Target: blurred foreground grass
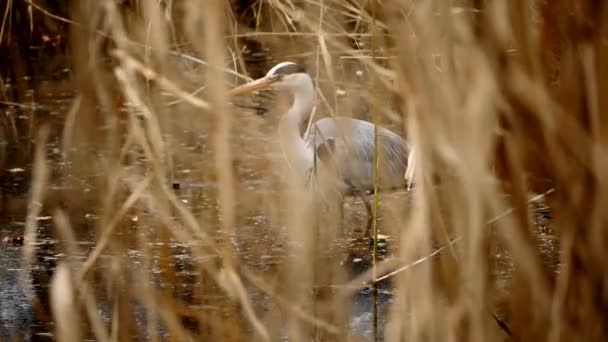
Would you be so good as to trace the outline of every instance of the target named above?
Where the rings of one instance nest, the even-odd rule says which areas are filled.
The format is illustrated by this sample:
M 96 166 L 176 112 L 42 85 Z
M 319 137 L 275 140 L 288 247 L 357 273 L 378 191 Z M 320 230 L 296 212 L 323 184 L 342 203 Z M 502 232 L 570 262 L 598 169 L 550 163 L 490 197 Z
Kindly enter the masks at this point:
M 70 2 L 8 0 L 1 5 L 0 57 L 4 66 L 0 71 L 0 162 L 3 213 L 24 213 L 23 274 L 34 273 L 39 235 L 52 236 L 60 256 L 52 273 L 50 298 L 30 298 L 46 310 L 57 340 L 128 340 L 136 336 L 157 340 L 358 340 L 349 323 L 353 293 L 375 281 L 367 268 L 354 274 L 331 253 L 345 235 L 337 218 L 327 214 L 287 176 L 275 135 L 278 110 L 266 110 L 284 102 L 264 94 L 244 99 L 229 99 L 227 89 L 261 75 L 276 62 L 288 60 L 305 63 L 318 87 L 317 116 L 340 115 L 370 119 L 376 110 L 382 123 L 405 136 L 416 148 L 416 189 L 402 196 L 382 195 L 380 231 L 389 236 L 390 253 L 378 266 L 378 277 L 389 276 L 391 297 L 380 339 L 444 341 L 543 340 L 605 340 L 608 308 L 604 259 L 608 239 L 602 202 L 608 193 L 603 177 L 608 166 L 605 110 L 608 6 L 598 1 L 348 1 L 344 0 L 172 1 L 76 1 Z M 179 270 L 173 260 L 177 243 L 191 259 L 187 270 Z M 357 203 L 351 201 L 345 226 L 348 234 L 357 228 Z M 190 283 L 184 299 L 179 289 L 185 276 Z M 37 217 L 52 216 L 52 223 L 43 227 Z M 14 180 L 15 168 L 28 175 Z M 76 242 L 95 240 L 89 249 Z M 250 263 L 244 256 L 261 260 Z

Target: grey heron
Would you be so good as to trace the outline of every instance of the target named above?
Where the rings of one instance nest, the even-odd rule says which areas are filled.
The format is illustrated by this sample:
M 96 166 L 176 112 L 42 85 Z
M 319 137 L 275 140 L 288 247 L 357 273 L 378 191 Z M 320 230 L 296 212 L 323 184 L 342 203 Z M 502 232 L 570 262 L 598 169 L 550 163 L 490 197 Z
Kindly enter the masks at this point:
M 290 62 L 282 62 L 271 68 L 264 77 L 250 82 L 232 89 L 231 95 L 240 95 L 257 90 L 268 89 L 286 92 L 292 96 L 292 105 L 281 118 L 279 124 L 279 140 L 289 165 L 301 178 L 306 178 L 321 165 L 326 166 L 330 164 L 333 176 L 330 183 L 340 196 L 351 195 L 360 196 L 366 206 L 369 215 L 371 211 L 370 205 L 362 198 L 363 194 L 373 192 L 374 188 L 374 123 L 347 117 L 330 117 L 317 120 L 303 137 L 301 128 L 308 120 L 315 104 L 316 94 L 313 81 L 302 65 Z M 399 135 L 383 127 L 378 127 L 379 190 L 405 188 L 409 184 L 405 176 L 411 149 L 409 144 Z

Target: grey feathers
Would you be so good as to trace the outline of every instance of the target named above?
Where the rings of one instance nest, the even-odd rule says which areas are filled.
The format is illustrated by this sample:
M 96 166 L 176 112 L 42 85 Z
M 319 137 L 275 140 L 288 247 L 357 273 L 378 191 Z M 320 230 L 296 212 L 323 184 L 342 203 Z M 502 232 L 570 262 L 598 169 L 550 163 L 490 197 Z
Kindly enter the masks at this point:
M 329 157 L 334 159 L 332 165 L 337 169 L 338 177 L 342 182 L 342 191 L 350 192 L 355 191 L 369 191 L 373 189 L 374 155 L 374 125 L 370 122 L 343 117 L 319 119 L 311 129 L 309 136 L 305 137 L 307 144 L 316 150 L 317 159 L 326 164 Z M 404 177 L 408 162 L 408 156 L 410 152 L 410 145 L 398 135 L 387 129 L 379 127 L 378 131 L 379 147 L 379 182 L 381 188 L 394 188 L 405 187 L 406 183 Z

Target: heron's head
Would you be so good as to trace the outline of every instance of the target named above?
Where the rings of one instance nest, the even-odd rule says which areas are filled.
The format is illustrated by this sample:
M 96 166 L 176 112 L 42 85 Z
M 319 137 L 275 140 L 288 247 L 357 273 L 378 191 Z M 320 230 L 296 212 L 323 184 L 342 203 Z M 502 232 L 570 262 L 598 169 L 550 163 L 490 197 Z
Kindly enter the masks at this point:
M 271 68 L 265 76 L 259 79 L 250 82 L 235 88 L 230 92 L 234 95 L 238 95 L 258 90 L 267 89 L 271 89 L 295 93 L 302 89 L 308 89 L 312 88 L 312 79 L 306 72 L 302 65 L 291 62 L 282 62 Z

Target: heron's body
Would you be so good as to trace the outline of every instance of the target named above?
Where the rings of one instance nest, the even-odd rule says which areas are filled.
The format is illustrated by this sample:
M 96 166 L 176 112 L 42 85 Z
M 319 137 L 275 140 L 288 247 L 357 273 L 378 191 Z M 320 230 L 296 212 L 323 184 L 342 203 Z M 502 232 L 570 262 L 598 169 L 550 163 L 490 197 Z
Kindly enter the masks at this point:
M 320 119 L 313 124 L 306 137 L 301 136 L 300 129 L 308 120 L 315 102 L 315 90 L 311 77 L 297 64 L 286 62 L 273 67 L 264 78 L 258 80 L 237 88 L 233 92 L 237 94 L 244 90 L 271 88 L 288 92 L 293 98 L 293 103 L 287 112 L 282 117 L 279 124 L 279 134 L 281 146 L 291 168 L 304 179 L 313 171 L 331 169 L 331 173 L 321 172 L 332 176 L 333 189 L 343 195 L 348 194 L 370 192 L 374 190 L 374 124 L 366 121 L 345 117 L 335 117 Z M 410 148 L 407 142 L 398 135 L 385 128 L 378 127 L 379 189 L 405 187 L 406 183 L 405 174 L 407 167 Z
M 366 121 L 345 117 L 336 117 L 320 119 L 315 123 L 306 139 L 307 146 L 311 150 L 318 151 L 319 146 L 328 140 L 333 140 L 333 161 L 335 161 L 336 183 L 336 189 L 342 194 L 349 194 L 355 192 L 371 192 L 374 188 L 374 125 Z M 404 177 L 407 166 L 407 160 L 409 152 L 409 146 L 400 136 L 385 128 L 378 126 L 379 158 L 379 189 L 406 187 L 406 181 Z M 322 164 L 318 157 L 317 164 Z

